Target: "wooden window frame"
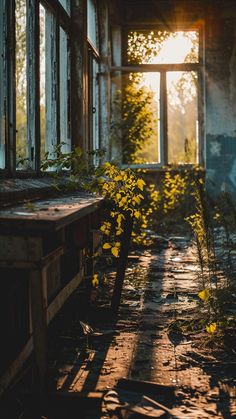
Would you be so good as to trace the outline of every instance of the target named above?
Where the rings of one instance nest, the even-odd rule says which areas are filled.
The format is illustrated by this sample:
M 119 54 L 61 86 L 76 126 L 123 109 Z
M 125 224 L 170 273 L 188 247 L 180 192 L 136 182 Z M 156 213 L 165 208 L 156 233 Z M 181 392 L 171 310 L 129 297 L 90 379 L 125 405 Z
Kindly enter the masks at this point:
M 123 27 L 122 32 L 122 66 L 111 65 L 110 70 L 111 74 L 116 72 L 125 73 L 133 73 L 138 72 L 142 73 L 151 72 L 156 72 L 160 74 L 160 162 L 151 164 L 136 164 L 122 165 L 134 168 L 143 168 L 150 169 L 161 168 L 164 166 L 172 166 L 168 161 L 168 138 L 167 115 L 167 87 L 166 78 L 167 72 L 176 71 L 193 71 L 197 73 L 198 77 L 198 119 L 199 123 L 198 140 L 198 147 L 197 164 L 205 167 L 205 125 L 204 121 L 205 109 L 205 89 L 203 73 L 204 69 L 204 28 L 203 24 L 194 25 L 188 22 L 176 27 L 173 25 L 168 29 L 162 25 L 135 25 Z M 168 32 L 185 31 L 198 31 L 199 37 L 199 59 L 197 63 L 158 64 L 140 64 L 134 65 L 128 63 L 127 50 L 127 46 L 128 32 L 135 30 L 148 30 L 167 30 Z M 178 164 L 178 167 L 192 167 L 194 164 Z
M 94 89 L 94 66 L 96 62 L 98 69 L 98 74 L 97 72 L 98 82 L 98 95 L 100 97 L 99 80 L 100 54 L 99 24 L 99 11 L 97 1 L 95 0 L 95 6 L 96 38 L 96 46 L 90 41 L 87 34 L 87 61 L 88 91 L 88 145 L 89 151 L 94 151 L 94 146 L 100 146 L 100 110 L 99 97 L 98 98 L 98 108 L 94 109 L 94 95 L 96 95 L 96 89 Z M 97 144 L 95 144 L 94 121 L 94 112 L 98 112 L 98 139 Z M 94 155 L 94 164 L 96 164 L 97 160 Z M 88 7 L 87 12 L 88 14 Z
M 16 170 L 16 114 L 15 75 L 16 66 L 15 51 L 16 40 L 15 33 L 15 0 L 1 0 L 1 7 L 6 17 L 6 32 L 2 46 L 6 45 L 1 52 L 4 56 L 4 61 L 6 65 L 6 86 L 4 86 L 5 91 L 4 108 L 1 105 L 1 110 L 5 123 L 5 168 L 0 170 L 0 177 L 26 177 L 39 175 L 40 171 L 40 78 L 39 24 L 39 6 L 40 4 L 52 12 L 56 23 L 56 79 L 56 88 L 59 92 L 60 85 L 59 60 L 59 34 L 60 26 L 67 33 L 70 41 L 71 21 L 71 17 L 59 1 L 60 0 L 26 0 L 27 43 L 27 140 L 30 145 L 32 151 L 31 156 L 31 170 Z M 57 134 L 56 143 L 58 143 L 60 138 L 60 95 L 58 95 L 56 103 L 56 126 Z M 3 82 L 1 80 L 1 91 Z

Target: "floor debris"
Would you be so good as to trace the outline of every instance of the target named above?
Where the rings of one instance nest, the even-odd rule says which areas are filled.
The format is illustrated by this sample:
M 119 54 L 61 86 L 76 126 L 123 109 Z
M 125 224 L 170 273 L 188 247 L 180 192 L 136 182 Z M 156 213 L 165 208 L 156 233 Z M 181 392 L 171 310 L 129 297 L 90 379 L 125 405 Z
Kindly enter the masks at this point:
M 138 258 L 130 259 L 127 269 L 119 312 L 115 318 L 111 316 L 109 305 L 116 271 L 108 273 L 109 283 L 103 288 L 94 290 L 97 294 L 88 311 L 82 288 L 77 291 L 52 325 L 49 336 L 49 360 L 50 370 L 48 392 L 75 394 L 99 393 L 106 394 L 101 405 L 101 409 L 83 413 L 83 419 L 116 417 L 116 406 L 119 406 L 119 417 L 139 417 L 169 417 L 202 419 L 207 418 L 236 418 L 236 375 L 235 371 L 236 355 L 235 350 L 236 340 L 235 335 L 228 336 L 229 344 L 226 351 L 214 344 L 210 347 L 205 345 L 206 335 L 204 331 L 195 330 L 192 321 L 198 312 L 198 286 L 196 275 L 198 268 L 195 251 L 190 240 L 182 237 L 164 240 L 165 245 L 146 251 L 138 251 Z M 181 332 L 175 325 L 179 322 L 192 324 L 191 328 Z M 62 415 L 57 417 L 68 419 L 72 417 Z M 50 419 L 54 419 L 54 415 L 45 415 Z

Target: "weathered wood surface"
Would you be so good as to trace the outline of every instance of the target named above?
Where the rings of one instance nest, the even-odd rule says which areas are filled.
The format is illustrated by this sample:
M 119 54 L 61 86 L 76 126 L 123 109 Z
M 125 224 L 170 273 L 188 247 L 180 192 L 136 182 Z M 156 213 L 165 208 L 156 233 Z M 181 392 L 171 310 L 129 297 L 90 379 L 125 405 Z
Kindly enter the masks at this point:
M 13 207 L 0 210 L 0 232 L 12 231 L 20 228 L 22 232 L 26 230 L 41 231 L 55 231 L 93 212 L 100 207 L 103 199 L 99 197 L 95 197 L 86 193 L 77 193 L 77 194 L 55 198 L 51 200 L 41 200 L 28 204 L 18 205 Z

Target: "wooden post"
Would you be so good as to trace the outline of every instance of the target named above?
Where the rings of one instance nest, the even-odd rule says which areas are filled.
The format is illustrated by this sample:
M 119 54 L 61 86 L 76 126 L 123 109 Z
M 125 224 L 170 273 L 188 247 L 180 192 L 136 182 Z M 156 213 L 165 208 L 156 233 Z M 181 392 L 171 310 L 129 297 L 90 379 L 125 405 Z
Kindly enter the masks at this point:
M 113 313 L 117 312 L 119 307 L 121 296 L 125 273 L 127 263 L 128 255 L 130 244 L 131 236 L 133 225 L 133 219 L 129 214 L 125 214 L 125 219 L 124 232 L 121 238 L 120 255 L 118 261 L 116 277 L 114 287 L 111 303 L 111 309 Z
M 36 385 L 42 392 L 45 383 L 47 363 L 47 311 L 46 313 L 47 304 L 45 292 L 44 276 L 42 270 L 31 270 L 30 273 L 30 286 L 31 308 L 33 335 L 35 362 L 36 379 L 35 382 L 38 381 Z

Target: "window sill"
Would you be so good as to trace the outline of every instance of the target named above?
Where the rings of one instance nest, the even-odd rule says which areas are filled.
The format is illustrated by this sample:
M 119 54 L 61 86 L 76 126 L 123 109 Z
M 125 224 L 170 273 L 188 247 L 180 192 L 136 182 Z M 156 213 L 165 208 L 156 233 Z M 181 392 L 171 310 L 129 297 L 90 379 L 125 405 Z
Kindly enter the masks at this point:
M 59 183 L 61 185 L 65 185 L 67 179 L 60 179 L 60 182 L 56 180 L 49 176 L 38 178 L 31 178 L 23 179 L 19 178 L 13 179 L 2 179 L 0 186 L 0 208 L 6 207 L 11 205 L 15 205 L 27 201 L 33 201 L 39 199 L 48 198 L 52 198 L 62 194 L 55 186 Z
M 158 171 L 162 172 L 169 171 L 179 171 L 192 170 L 196 167 L 198 167 L 202 170 L 204 171 L 204 169 L 201 165 L 195 164 L 177 164 L 179 165 L 169 164 L 163 165 L 159 163 L 155 163 L 153 164 L 122 164 L 122 169 L 128 168 L 136 170 L 144 170 L 150 172 L 155 171 L 153 172 L 158 172 Z

